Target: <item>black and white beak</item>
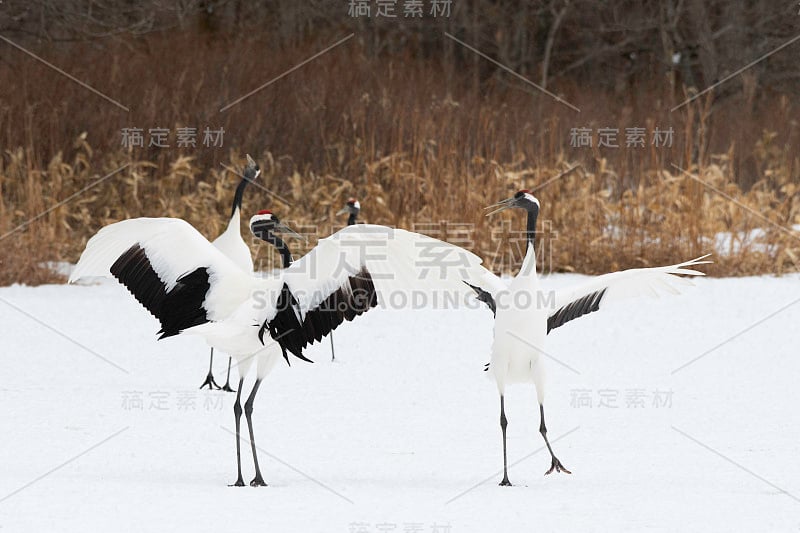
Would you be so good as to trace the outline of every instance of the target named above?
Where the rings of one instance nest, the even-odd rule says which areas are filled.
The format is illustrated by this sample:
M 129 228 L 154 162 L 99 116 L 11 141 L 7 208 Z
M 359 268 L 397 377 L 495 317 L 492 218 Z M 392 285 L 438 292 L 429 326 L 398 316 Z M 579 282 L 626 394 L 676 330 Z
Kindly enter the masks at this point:
M 296 232 L 289 226 L 282 222 L 278 221 L 275 227 L 275 231 L 287 234 L 307 242 L 308 238 Z
M 485 208 L 486 209 L 491 209 L 487 216 L 495 214 L 511 208 L 520 208 L 528 210 L 536 210 L 538 214 L 539 204 L 539 200 L 535 197 L 531 191 L 527 189 L 523 189 L 514 194 L 511 198 L 506 199 Z

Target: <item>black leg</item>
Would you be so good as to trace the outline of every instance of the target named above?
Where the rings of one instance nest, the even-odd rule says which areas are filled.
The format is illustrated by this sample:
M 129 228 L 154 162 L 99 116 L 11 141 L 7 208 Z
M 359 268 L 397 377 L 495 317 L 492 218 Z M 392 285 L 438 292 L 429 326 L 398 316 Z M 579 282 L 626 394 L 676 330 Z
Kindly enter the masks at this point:
M 230 356 L 229 359 L 227 371 L 227 376 L 225 385 L 220 389 L 227 392 L 236 392 L 235 390 L 231 388 L 230 384 L 230 380 L 231 362 L 232 358 Z
M 507 469 L 507 448 L 506 439 L 507 419 L 504 410 L 504 396 L 500 395 L 500 422 L 502 433 L 503 457 L 504 466 L 503 471 L 503 478 L 499 486 L 512 486 L 508 478 Z
M 212 374 L 213 358 L 213 354 L 214 350 L 212 346 L 211 351 L 209 369 L 206 379 L 200 387 L 201 390 L 208 384 L 209 390 L 213 390 L 214 388 L 219 389 L 221 388 L 216 384 Z
M 249 396 L 245 403 L 244 409 L 249 431 L 251 445 L 255 469 L 255 476 L 250 483 L 251 486 L 266 486 L 259 468 L 256 445 L 254 438 L 253 426 L 251 416 L 253 409 L 253 402 L 260 385 L 261 380 L 257 379 Z
M 242 409 L 240 401 L 241 391 L 244 379 L 242 376 L 239 381 L 238 391 L 234 405 L 235 424 L 236 434 L 237 473 L 238 475 L 236 482 L 232 486 L 244 486 L 241 463 L 240 438 L 240 424 Z
M 543 405 L 540 403 L 540 426 L 539 430 L 545 441 L 547 447 L 551 456 L 551 468 L 544 474 L 546 475 L 551 474 L 553 471 L 571 474 L 571 472 L 565 468 L 555 456 L 547 437 L 547 430 L 545 425 L 544 410 Z
M 331 351 L 332 357 L 331 361 L 335 361 L 334 341 L 333 340 L 333 332 L 332 330 L 329 334 L 330 338 Z

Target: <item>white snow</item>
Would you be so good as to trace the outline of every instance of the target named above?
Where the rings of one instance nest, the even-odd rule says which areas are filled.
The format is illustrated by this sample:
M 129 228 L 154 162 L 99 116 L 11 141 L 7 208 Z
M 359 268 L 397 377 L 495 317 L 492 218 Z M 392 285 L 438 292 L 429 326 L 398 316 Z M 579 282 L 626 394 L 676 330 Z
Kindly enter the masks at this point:
M 758 227 L 745 231 L 732 232 L 728 231 L 715 233 L 713 237 L 701 237 L 702 249 L 712 251 L 715 256 L 722 257 L 730 257 L 749 252 L 756 252 L 775 256 L 779 249 L 778 245 L 771 242 L 770 235 L 767 229 Z M 618 224 L 607 224 L 604 229 L 604 233 L 611 239 L 618 239 L 623 236 L 623 230 Z M 644 237 L 643 242 L 649 245 L 657 246 L 662 243 L 661 237 Z M 789 228 L 796 232 L 800 232 L 800 224 L 794 224 Z M 689 243 L 684 237 L 681 242 Z M 670 238 L 670 242 L 675 242 L 675 238 Z
M 546 409 L 549 433 L 558 457 L 574 474 L 543 476 L 550 462 L 541 437 L 533 388 L 511 387 L 507 401 L 509 432 L 510 478 L 515 487 L 498 487 L 502 462 L 497 392 L 483 372 L 492 335 L 491 313 L 484 309 L 400 311 L 374 310 L 335 331 L 337 363 L 331 363 L 327 339 L 307 352 L 317 363 L 282 365 L 267 378 L 256 400 L 254 419 L 262 469 L 269 488 L 227 487 L 235 478 L 232 394 L 196 390 L 206 374 L 208 349 L 198 338 L 155 339 L 157 323 L 118 284 L 0 288 L 0 321 L 4 350 L 0 410 L 0 530 L 5 531 L 308 531 L 312 532 L 665 531 L 796 531 L 800 526 L 800 424 L 796 389 L 800 370 L 797 334 L 800 321 L 800 275 L 775 278 L 701 279 L 683 296 L 634 300 L 572 322 L 551 333 L 545 350 L 563 364 L 550 361 Z M 246 440 L 242 445 L 246 481 L 252 477 L 252 461 Z M 578 276 L 556 275 L 544 281 L 552 286 L 565 284 Z M 215 376 L 224 381 L 225 358 L 217 357 Z M 601 398 L 615 398 L 619 408 L 598 407 Z M 721 344 L 717 349 L 673 374 L 674 370 Z M 642 407 L 626 407 L 627 401 L 642 400 Z
M 715 235 L 713 239 L 708 238 L 704 238 L 705 244 L 709 246 L 713 246 L 716 254 L 722 256 L 731 256 L 743 253 L 748 250 L 774 255 L 778 249 L 777 245 L 769 243 L 768 234 L 763 228 L 755 228 L 747 232 L 739 231 L 735 233 L 729 232 L 720 232 Z

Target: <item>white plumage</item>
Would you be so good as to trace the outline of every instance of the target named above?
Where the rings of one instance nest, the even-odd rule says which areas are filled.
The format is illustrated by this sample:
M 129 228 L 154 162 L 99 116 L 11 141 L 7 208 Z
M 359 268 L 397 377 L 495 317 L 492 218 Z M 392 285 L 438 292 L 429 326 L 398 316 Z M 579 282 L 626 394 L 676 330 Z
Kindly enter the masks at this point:
M 570 473 L 555 456 L 547 438 L 543 407 L 546 390 L 546 361 L 545 340 L 549 332 L 576 318 L 600 310 L 599 306 L 637 296 L 656 296 L 664 293 L 679 294 L 679 287 L 692 283 L 687 279 L 676 275 L 701 276 L 705 274 L 688 267 L 709 263 L 704 257 L 671 266 L 632 269 L 603 275 L 582 283 L 555 291 L 554 297 L 541 287 L 536 271 L 534 242 L 535 230 L 540 204 L 530 191 L 521 190 L 511 198 L 489 207 L 497 208 L 491 214 L 510 208 L 519 208 L 527 210 L 527 252 L 519 272 L 508 285 L 488 271 L 481 273 L 479 278 L 465 280 L 495 313 L 494 338 L 488 370 L 496 382 L 501 401 L 501 428 L 503 436 L 504 475 L 501 485 L 510 485 L 507 473 L 506 435 L 507 421 L 504 408 L 506 386 L 519 383 L 531 383 L 535 384 L 540 410 L 540 431 L 551 454 L 551 466 L 546 475 L 554 471 Z
M 531 266 L 535 266 L 533 258 L 534 248 L 530 246 L 519 274 L 508 285 L 494 274 L 483 278 L 487 288 L 496 302 L 497 312 L 495 323 L 495 343 L 493 347 L 491 366 L 502 395 L 506 384 L 537 381 L 532 370 L 537 357 L 532 352 L 531 345 L 538 345 L 548 333 L 548 323 L 563 309 L 573 302 L 581 300 L 603 291 L 603 295 L 597 299 L 605 307 L 633 297 L 658 297 L 664 294 L 680 294 L 679 287 L 692 286 L 691 280 L 677 275 L 700 276 L 705 274 L 687 267 L 708 263 L 705 256 L 679 264 L 661 267 L 631 269 L 602 275 L 576 285 L 565 287 L 551 292 L 541 285 L 535 269 L 529 272 Z M 495 364 L 494 357 L 514 360 L 515 367 L 524 366 L 525 372 L 503 371 L 504 364 Z M 510 357 L 509 352 L 523 348 L 526 343 L 530 346 L 525 351 L 528 355 L 521 358 Z M 543 400 L 543 387 L 537 386 L 539 401 Z
M 211 243 L 227 257 L 239 268 L 245 272 L 252 273 L 254 269 L 253 261 L 250 250 L 246 243 L 241 236 L 240 223 L 240 207 L 236 206 L 233 214 L 225 231 Z

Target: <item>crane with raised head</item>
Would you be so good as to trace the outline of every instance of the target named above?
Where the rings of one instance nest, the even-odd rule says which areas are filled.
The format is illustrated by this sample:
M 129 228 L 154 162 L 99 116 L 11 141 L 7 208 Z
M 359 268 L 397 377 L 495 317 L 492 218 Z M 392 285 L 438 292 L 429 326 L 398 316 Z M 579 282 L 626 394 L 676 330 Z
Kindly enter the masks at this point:
M 246 157 L 247 163 L 242 178 L 237 186 L 232 204 L 230 218 L 226 230 L 211 243 L 232 261 L 238 267 L 244 272 L 252 273 L 254 268 L 250 250 L 241 235 L 240 222 L 243 194 L 247 185 L 257 179 L 260 173 L 260 168 L 248 153 Z M 215 388 L 226 391 L 233 392 L 230 383 L 231 357 L 228 361 L 226 383 L 221 388 L 216 382 L 213 376 L 214 347 L 211 347 L 208 373 L 200 389 L 206 386 L 210 389 Z
M 505 412 L 505 395 L 507 386 L 520 383 L 529 383 L 535 386 L 539 406 L 540 424 L 539 429 L 551 457 L 551 466 L 544 474 L 555 472 L 571 473 L 555 455 L 547 436 L 544 407 L 546 379 L 544 349 L 546 336 L 553 330 L 577 318 L 600 310 L 609 302 L 639 295 L 656 295 L 663 292 L 678 293 L 678 286 L 692 283 L 687 279 L 678 276 L 703 276 L 702 272 L 689 268 L 711 262 L 705 260 L 708 255 L 689 261 L 669 266 L 631 269 L 599 276 L 580 284 L 555 291 L 554 305 L 547 305 L 550 299 L 545 297 L 536 270 L 535 241 L 537 219 L 540 209 L 540 203 L 530 190 L 520 190 L 511 197 L 487 208 L 492 210 L 487 216 L 514 208 L 526 211 L 526 253 L 519 272 L 508 284 L 487 270 L 481 277 L 463 280 L 475 291 L 478 299 L 486 303 L 495 315 L 494 334 L 490 362 L 485 368 L 495 380 L 500 398 L 500 419 L 503 455 L 503 478 L 499 485 L 510 485 L 508 476 L 507 441 L 508 421 Z

